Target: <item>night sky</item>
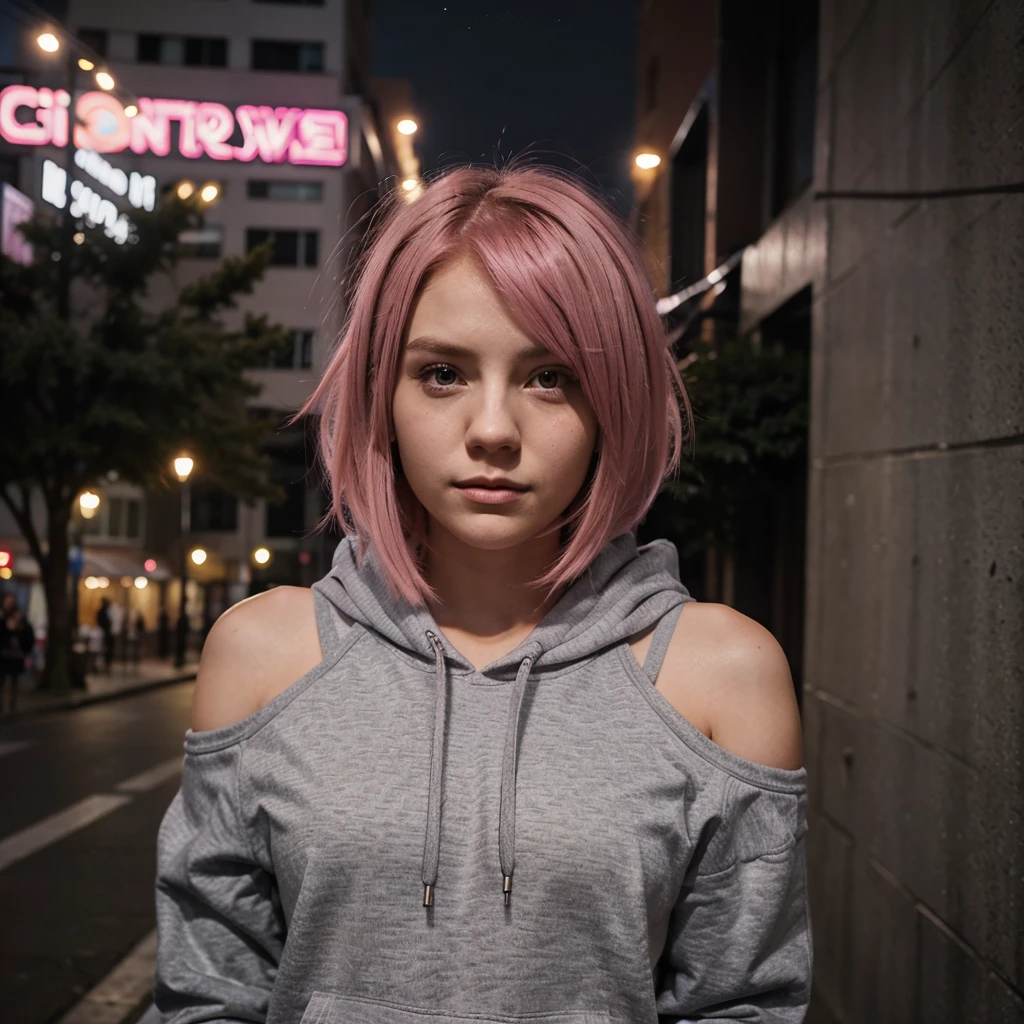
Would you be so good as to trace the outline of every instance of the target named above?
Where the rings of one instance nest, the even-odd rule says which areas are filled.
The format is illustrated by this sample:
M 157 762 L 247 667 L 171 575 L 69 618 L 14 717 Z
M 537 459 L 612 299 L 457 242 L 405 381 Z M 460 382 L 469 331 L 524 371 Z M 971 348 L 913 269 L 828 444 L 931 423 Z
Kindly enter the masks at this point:
M 468 161 L 500 166 L 509 156 L 528 150 L 539 160 L 579 169 L 625 214 L 632 199 L 629 170 L 632 143 L 637 2 L 633 0 L 518 0 L 513 3 L 457 0 L 374 0 L 374 75 L 409 78 L 412 82 L 416 117 L 420 125 L 416 146 L 425 171 Z

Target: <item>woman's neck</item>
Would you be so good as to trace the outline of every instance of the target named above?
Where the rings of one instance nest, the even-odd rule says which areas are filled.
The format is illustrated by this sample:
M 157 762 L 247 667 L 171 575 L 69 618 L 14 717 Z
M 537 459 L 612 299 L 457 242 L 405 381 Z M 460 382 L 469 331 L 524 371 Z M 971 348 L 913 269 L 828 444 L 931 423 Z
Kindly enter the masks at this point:
M 438 595 L 438 601 L 430 603 L 430 611 L 441 628 L 484 640 L 499 641 L 510 636 L 527 635 L 558 599 L 558 594 L 545 601 L 544 592 L 529 584 L 547 570 L 557 557 L 559 538 L 557 532 L 508 549 L 488 550 L 473 547 L 436 528 L 431 531 L 424 567 L 425 578 Z

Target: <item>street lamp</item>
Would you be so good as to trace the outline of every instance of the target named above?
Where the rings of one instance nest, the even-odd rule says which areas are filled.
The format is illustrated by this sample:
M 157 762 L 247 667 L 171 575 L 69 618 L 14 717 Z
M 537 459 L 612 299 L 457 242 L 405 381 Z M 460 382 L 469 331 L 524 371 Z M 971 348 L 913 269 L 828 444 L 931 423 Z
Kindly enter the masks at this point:
M 191 516 L 189 477 L 194 467 L 194 460 L 190 457 L 183 454 L 175 458 L 173 463 L 174 471 L 181 485 L 180 591 L 179 612 L 176 630 L 175 666 L 179 668 L 184 667 L 187 630 L 186 607 L 186 597 L 188 542 Z
M 396 128 L 400 134 L 408 136 L 414 134 L 418 129 L 418 124 L 412 118 L 403 118 L 397 122 Z
M 91 519 L 97 514 L 101 501 L 99 495 L 91 490 L 84 490 L 78 497 L 77 503 L 78 515 L 72 515 L 71 528 L 71 541 L 68 551 L 68 568 L 71 581 L 71 595 L 69 613 L 71 633 L 71 680 L 73 687 L 85 687 L 84 666 L 84 649 L 79 646 L 79 583 L 84 566 L 84 521 Z M 86 583 L 87 589 L 95 589 L 99 586 L 98 582 L 91 587 L 87 579 Z

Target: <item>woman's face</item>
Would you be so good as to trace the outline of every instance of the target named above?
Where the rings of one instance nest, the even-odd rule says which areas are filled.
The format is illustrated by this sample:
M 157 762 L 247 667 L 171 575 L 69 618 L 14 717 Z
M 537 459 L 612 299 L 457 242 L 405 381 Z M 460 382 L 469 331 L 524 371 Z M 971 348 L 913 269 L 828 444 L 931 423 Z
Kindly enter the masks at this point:
M 403 472 L 412 490 L 426 510 L 432 531 L 439 527 L 469 546 L 490 550 L 508 549 L 531 539 L 565 511 L 585 481 L 597 438 L 596 418 L 570 368 L 524 333 L 504 308 L 474 261 L 464 258 L 444 266 L 428 281 L 412 312 L 393 397 L 393 421 Z M 504 488 L 475 490 L 464 485 L 474 478 L 500 478 L 515 484 L 515 491 Z

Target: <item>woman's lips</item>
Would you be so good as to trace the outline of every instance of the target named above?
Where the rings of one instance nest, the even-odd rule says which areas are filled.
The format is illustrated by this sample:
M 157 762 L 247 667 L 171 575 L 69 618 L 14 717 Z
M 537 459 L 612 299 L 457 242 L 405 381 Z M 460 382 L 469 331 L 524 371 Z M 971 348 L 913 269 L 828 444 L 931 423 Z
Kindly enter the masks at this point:
M 459 490 L 474 502 L 488 504 L 503 504 L 511 502 L 523 495 L 526 491 L 502 487 L 491 488 L 479 485 L 470 485 L 466 486 L 456 485 Z

